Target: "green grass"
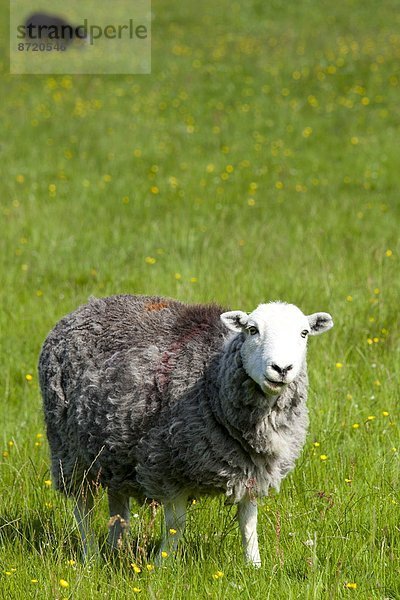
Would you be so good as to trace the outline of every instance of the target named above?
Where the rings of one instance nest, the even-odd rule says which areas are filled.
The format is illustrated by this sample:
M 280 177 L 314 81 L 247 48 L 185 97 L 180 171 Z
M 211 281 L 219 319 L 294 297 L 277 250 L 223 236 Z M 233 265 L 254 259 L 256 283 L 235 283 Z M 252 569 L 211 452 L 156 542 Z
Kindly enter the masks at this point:
M 331 2 L 234 2 L 205 0 L 201 3 L 154 0 L 152 76 L 66 77 L 8 76 L 6 59 L 2 63 L 0 118 L 2 175 L 0 185 L 2 235 L 0 239 L 1 422 L 0 487 L 0 590 L 3 598 L 121 598 L 134 596 L 151 599 L 254 598 L 269 599 L 400 598 L 399 463 L 399 228 L 400 208 L 398 181 L 400 19 L 396 1 L 347 0 L 334 8 Z M 233 510 L 223 506 L 223 500 L 200 499 L 191 509 L 184 547 L 176 559 L 151 572 L 145 568 L 160 534 L 161 512 L 152 525 L 150 508 L 135 506 L 130 545 L 118 558 L 83 566 L 79 561 L 79 543 L 70 504 L 48 487 L 49 465 L 36 372 L 40 344 L 56 320 L 89 298 L 124 292 L 168 295 L 187 301 L 215 301 L 247 311 L 263 300 L 282 299 L 298 304 L 306 313 L 325 309 L 333 314 L 336 327 L 327 335 L 309 342 L 311 432 L 295 471 L 283 482 L 282 491 L 261 503 L 259 530 L 263 567 L 258 572 L 244 566 Z M 99 495 L 95 526 L 100 545 L 105 541 L 107 517 L 105 498 Z M 2 50 L 7 46 L 6 16 L 1 20 Z M 137 575 L 130 565 L 134 560 L 143 567 Z M 58 580 L 65 579 L 70 586 L 62 590 Z

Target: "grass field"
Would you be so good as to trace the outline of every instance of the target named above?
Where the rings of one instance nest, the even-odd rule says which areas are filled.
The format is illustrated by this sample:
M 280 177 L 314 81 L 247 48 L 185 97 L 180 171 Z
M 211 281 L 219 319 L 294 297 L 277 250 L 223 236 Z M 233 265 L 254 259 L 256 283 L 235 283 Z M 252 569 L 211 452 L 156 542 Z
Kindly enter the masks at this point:
M 334 7 L 331 2 L 257 0 L 247 3 L 205 0 L 201 2 L 153 1 L 152 76 L 9 76 L 6 57 L 1 60 L 0 148 L 1 158 L 1 299 L 0 598 L 115 599 L 133 597 L 154 599 L 257 598 L 268 599 L 400 599 L 399 336 L 399 258 L 400 14 L 395 1 L 346 0 Z M 309 342 L 311 432 L 295 471 L 283 483 L 281 493 L 262 501 L 259 530 L 263 566 L 258 572 L 244 565 L 233 510 L 223 506 L 223 500 L 200 499 L 191 509 L 184 547 L 177 558 L 154 570 L 151 550 L 160 536 L 160 511 L 153 526 L 150 508 L 135 506 L 130 546 L 117 558 L 83 566 L 71 505 L 50 489 L 48 456 L 36 370 L 40 345 L 55 321 L 90 297 L 122 293 L 166 294 L 187 301 L 214 301 L 248 311 L 264 300 L 281 299 L 296 303 L 306 312 L 329 311 L 336 327 L 327 335 Z M 107 517 L 105 498 L 99 494 L 95 525 L 100 544 L 105 541 Z M 7 47 L 7 15 L 2 8 L 1 31 L 3 58 Z

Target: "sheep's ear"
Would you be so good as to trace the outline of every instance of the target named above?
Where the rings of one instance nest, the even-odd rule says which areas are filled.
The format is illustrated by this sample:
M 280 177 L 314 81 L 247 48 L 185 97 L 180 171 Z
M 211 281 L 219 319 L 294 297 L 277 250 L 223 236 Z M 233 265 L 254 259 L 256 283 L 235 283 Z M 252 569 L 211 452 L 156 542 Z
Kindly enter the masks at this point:
M 331 315 L 327 313 L 323 312 L 319 312 L 308 316 L 308 319 L 310 327 L 310 335 L 318 335 L 332 328 L 334 324 Z
M 220 315 L 221 321 L 230 329 L 234 331 L 238 332 L 242 331 L 245 327 L 248 320 L 248 316 L 245 312 L 241 311 L 230 311 L 224 313 Z

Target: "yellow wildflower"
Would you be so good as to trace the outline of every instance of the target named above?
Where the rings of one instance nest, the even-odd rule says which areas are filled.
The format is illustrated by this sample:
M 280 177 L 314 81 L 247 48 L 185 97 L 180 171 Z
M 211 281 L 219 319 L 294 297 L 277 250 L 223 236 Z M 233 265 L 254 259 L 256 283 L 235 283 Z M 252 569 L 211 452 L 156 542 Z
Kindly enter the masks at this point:
M 357 589 L 357 584 L 353 582 L 349 582 L 345 584 L 345 587 L 349 589 L 353 589 L 353 590 Z
M 135 563 L 131 563 L 131 565 L 135 573 L 137 574 L 141 572 L 141 568 L 137 565 Z
M 213 574 L 213 578 L 216 580 L 217 580 L 223 577 L 224 575 L 224 573 L 223 572 L 218 570 L 219 571 L 217 571 Z

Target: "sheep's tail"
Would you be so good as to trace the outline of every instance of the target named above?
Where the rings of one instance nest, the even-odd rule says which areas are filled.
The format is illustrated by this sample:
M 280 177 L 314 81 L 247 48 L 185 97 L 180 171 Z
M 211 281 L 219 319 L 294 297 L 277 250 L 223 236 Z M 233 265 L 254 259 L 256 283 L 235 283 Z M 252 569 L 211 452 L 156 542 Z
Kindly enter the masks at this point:
M 40 356 L 38 369 L 39 373 L 39 379 L 46 417 L 48 409 L 52 412 L 57 411 L 56 409 L 63 409 L 68 405 L 68 401 L 62 385 L 62 361 L 61 354 L 63 354 L 63 348 L 59 347 L 63 344 L 60 341 L 57 346 L 53 345 L 49 348 L 49 344 L 45 342 Z

